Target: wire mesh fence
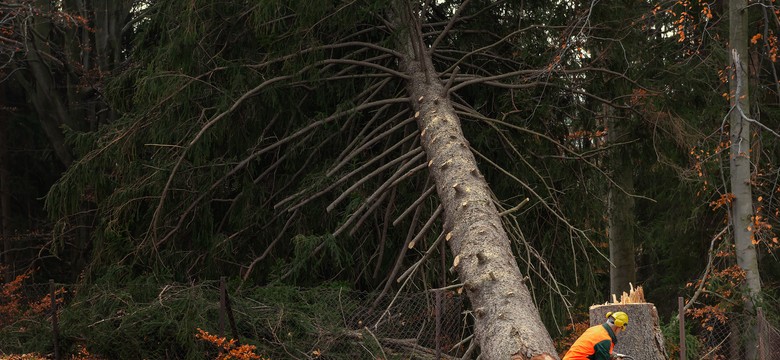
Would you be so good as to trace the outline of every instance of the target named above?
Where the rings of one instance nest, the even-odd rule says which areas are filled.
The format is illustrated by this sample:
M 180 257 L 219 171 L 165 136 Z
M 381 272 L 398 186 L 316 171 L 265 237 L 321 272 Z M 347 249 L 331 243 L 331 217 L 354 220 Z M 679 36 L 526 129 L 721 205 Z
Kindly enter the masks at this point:
M 688 359 L 722 360 L 733 359 L 750 359 L 769 360 L 780 359 L 780 331 L 768 321 L 759 308 L 758 315 L 739 313 L 727 313 L 711 317 L 701 321 L 693 322 L 692 332 L 696 340 L 693 344 L 688 344 L 689 354 Z

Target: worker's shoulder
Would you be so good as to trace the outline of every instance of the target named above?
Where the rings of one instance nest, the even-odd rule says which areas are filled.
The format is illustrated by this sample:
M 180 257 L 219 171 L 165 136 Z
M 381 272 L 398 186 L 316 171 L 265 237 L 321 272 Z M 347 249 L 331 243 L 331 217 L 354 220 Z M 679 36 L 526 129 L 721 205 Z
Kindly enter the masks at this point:
M 609 335 L 606 329 L 603 325 L 604 324 L 601 324 L 590 327 L 582 334 L 584 335 L 586 334 L 590 336 L 597 336 L 601 337 L 606 336 L 608 337 Z

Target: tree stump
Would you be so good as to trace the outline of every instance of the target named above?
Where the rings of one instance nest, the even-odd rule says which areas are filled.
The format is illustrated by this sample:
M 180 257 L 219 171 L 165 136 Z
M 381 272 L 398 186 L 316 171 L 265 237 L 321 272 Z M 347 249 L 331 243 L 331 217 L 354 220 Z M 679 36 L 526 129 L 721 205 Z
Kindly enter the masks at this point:
M 605 323 L 607 312 L 616 312 L 621 311 L 628 314 L 629 320 L 625 330 L 616 336 L 618 341 L 614 348 L 613 352 L 628 355 L 637 360 L 667 360 L 668 358 L 656 308 L 652 303 L 644 302 L 641 286 L 636 294 L 632 288 L 632 295 L 624 294 L 619 303 L 613 295 L 613 303 L 608 303 L 601 305 L 594 305 L 589 308 L 590 326 Z

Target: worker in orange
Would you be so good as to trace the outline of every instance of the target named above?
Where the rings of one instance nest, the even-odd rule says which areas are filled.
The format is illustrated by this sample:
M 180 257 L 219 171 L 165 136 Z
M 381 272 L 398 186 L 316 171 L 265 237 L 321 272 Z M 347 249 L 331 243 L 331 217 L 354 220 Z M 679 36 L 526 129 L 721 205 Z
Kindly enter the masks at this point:
M 602 324 L 588 328 L 573 344 L 563 358 L 563 360 L 609 360 L 614 358 L 618 359 L 622 358 L 620 354 L 613 354 L 613 349 L 617 341 L 616 335 L 624 331 L 628 322 L 628 315 L 624 312 L 610 312 L 606 314 L 607 320 Z

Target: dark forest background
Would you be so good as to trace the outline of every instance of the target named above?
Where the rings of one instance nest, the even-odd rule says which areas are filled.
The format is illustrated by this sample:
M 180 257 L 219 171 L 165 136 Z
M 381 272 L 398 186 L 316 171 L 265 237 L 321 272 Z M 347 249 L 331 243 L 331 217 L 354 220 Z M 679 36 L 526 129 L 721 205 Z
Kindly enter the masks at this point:
M 112 291 L 74 294 L 93 299 L 136 296 L 137 285 L 196 284 L 227 277 L 233 289 L 346 287 L 387 299 L 399 291 L 422 291 L 461 283 L 446 243 L 442 210 L 410 102 L 397 46 L 405 28 L 396 23 L 398 9 L 386 1 L 22 0 L 0 3 L 0 202 L 3 280 L 7 283 L 26 273 L 30 284 L 49 281 L 84 286 L 107 285 Z M 727 1 L 545 1 L 445 0 L 404 2 L 415 19 L 421 47 L 432 58 L 431 80 L 443 83 L 511 242 L 511 249 L 550 336 L 564 338 L 566 328 L 591 305 L 640 284 L 667 324 L 677 309 L 677 297 L 682 295 L 703 318 L 734 311 L 750 311 L 756 302 L 773 314 L 780 276 L 777 227 L 780 219 L 780 138 L 777 28 L 779 7 L 769 0 L 750 1 L 740 33 L 735 35 Z M 746 268 L 733 226 L 735 218 L 744 219 L 758 269 Z M 749 185 L 748 214 L 734 210 L 734 183 Z M 734 113 L 748 135 L 740 143 L 748 155 L 734 154 Z M 735 39 L 743 39 L 743 78 L 733 73 Z M 747 157 L 749 173 L 739 181 L 730 161 Z M 756 273 L 760 280 L 759 293 L 748 284 Z M 90 306 L 76 309 L 89 317 Z

